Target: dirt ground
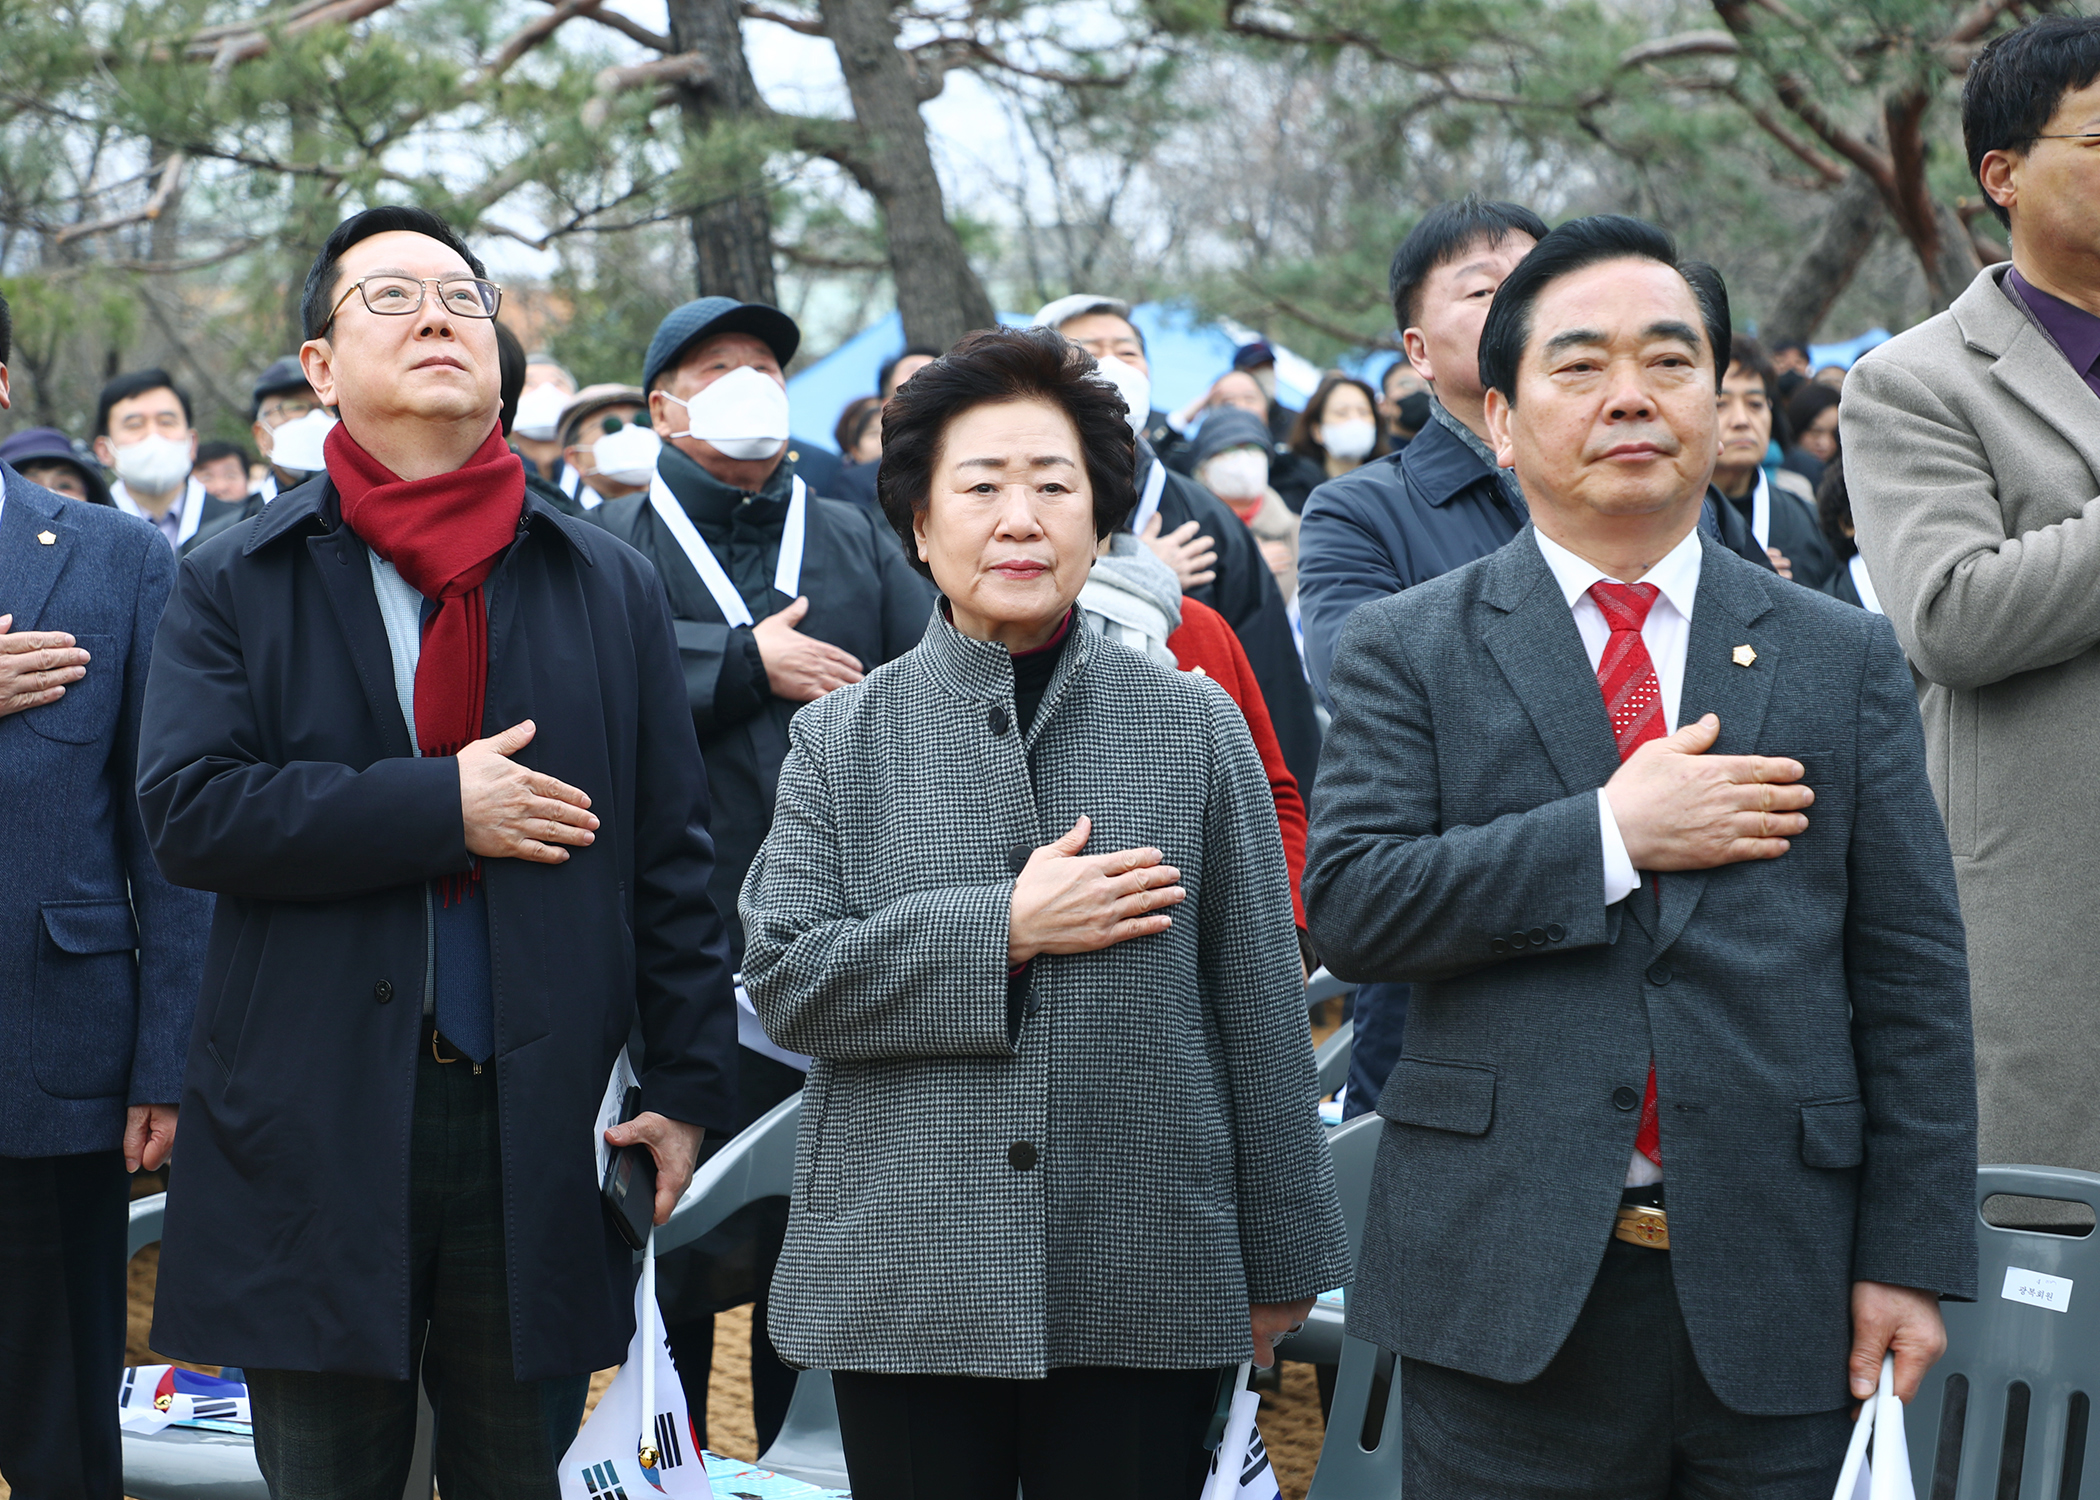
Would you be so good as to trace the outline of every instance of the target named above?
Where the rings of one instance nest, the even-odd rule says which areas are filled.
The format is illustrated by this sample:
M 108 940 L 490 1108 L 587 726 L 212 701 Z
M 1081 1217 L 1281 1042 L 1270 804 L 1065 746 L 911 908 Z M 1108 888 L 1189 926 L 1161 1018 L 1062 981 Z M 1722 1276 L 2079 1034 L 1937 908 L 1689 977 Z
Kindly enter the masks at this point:
M 1284 1364 L 1280 1391 L 1263 1393 L 1260 1430 L 1275 1467 L 1285 1500 L 1304 1500 L 1324 1433 L 1313 1366 L 1299 1363 Z M 750 1310 L 744 1307 L 718 1317 L 708 1415 L 709 1437 L 716 1452 L 753 1462 L 758 1457 L 748 1375 L 750 1340 Z M 147 1340 L 159 1250 L 150 1246 L 132 1261 L 129 1274 L 130 1311 L 126 1363 L 135 1365 L 171 1362 L 149 1350 Z M 1313 1015 L 1314 1041 L 1323 1040 L 1339 1022 L 1338 1007 L 1331 1003 Z M 611 1380 L 613 1371 L 603 1371 L 593 1378 L 589 1403 L 592 1408 Z M 135 1196 L 159 1190 L 159 1183 L 143 1179 L 136 1184 Z M 10 1500 L 7 1486 L 0 1481 L 0 1500 Z M 191 1366 L 216 1374 L 217 1366 Z

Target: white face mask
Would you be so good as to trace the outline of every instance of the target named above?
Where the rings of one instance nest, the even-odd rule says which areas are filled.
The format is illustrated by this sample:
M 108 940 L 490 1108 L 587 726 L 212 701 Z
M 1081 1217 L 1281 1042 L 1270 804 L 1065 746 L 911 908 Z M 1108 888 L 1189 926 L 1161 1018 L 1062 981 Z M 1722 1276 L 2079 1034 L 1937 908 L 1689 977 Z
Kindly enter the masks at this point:
M 1213 493 L 1226 500 L 1244 500 L 1262 496 L 1267 487 L 1269 467 L 1268 454 L 1251 447 L 1240 447 L 1215 455 L 1204 463 L 1201 474 L 1204 483 Z
M 549 441 L 556 438 L 560 413 L 572 398 L 570 394 L 552 382 L 544 382 L 525 391 L 517 404 L 512 428 L 513 434 L 534 441 Z
M 296 419 L 285 423 L 271 432 L 271 448 L 266 458 L 273 467 L 288 471 L 315 473 L 325 468 L 324 443 L 329 433 L 338 425 L 336 419 L 323 410 L 315 409 Z
M 1319 431 L 1321 445 L 1332 456 L 1348 461 L 1361 460 L 1371 452 L 1376 440 L 1376 426 L 1371 420 L 1354 420 L 1322 425 Z
M 115 470 L 128 490 L 149 495 L 165 494 L 183 483 L 193 469 L 190 441 L 151 435 L 135 442 L 115 448 Z
M 1108 356 L 1097 361 L 1098 374 L 1122 395 L 1128 409 L 1128 419 L 1134 434 L 1141 435 L 1148 419 L 1150 410 L 1150 381 L 1146 372 L 1113 356 Z
M 638 488 L 650 484 L 663 443 L 652 428 L 631 422 L 613 432 L 600 437 L 590 449 L 596 473 L 622 485 Z
M 702 439 L 730 459 L 753 461 L 774 457 L 785 445 L 789 435 L 789 404 L 783 384 L 753 367 L 742 366 L 722 376 L 687 401 L 663 392 L 667 399 L 687 408 L 688 429 L 670 436 Z

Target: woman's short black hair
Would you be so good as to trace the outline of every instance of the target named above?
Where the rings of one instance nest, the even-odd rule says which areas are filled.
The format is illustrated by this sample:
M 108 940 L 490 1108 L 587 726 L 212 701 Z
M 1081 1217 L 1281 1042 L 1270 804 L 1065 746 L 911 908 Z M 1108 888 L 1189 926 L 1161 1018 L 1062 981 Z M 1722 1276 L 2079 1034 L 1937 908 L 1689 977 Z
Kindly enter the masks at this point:
M 1993 150 L 2024 153 L 2034 145 L 2066 93 L 2089 86 L 2100 73 L 2100 16 L 2048 16 L 1992 40 L 1970 63 L 1962 93 L 1963 130 L 1970 169 L 1979 186 L 1983 158 Z M 2001 224 L 2009 224 L 2009 212 L 1984 193 L 1984 199 Z
M 1853 525 L 1852 509 L 1841 459 L 1828 464 L 1816 490 L 1816 503 L 1821 530 L 1841 562 L 1848 562 L 1858 551 L 1857 542 L 1851 532 Z
M 485 266 L 447 222 L 429 210 L 411 206 L 391 205 L 364 210 L 343 221 L 331 232 L 309 270 L 302 289 L 301 314 L 304 335 L 309 340 L 323 337 L 336 297 L 339 259 L 356 243 L 382 233 L 398 231 L 414 232 L 436 240 L 459 254 L 475 277 L 486 279 Z
M 915 373 L 890 399 L 883 413 L 883 455 L 877 477 L 878 501 L 914 566 L 928 578 L 932 572 L 918 556 L 913 521 L 926 510 L 947 430 L 956 419 L 978 406 L 1024 400 L 1040 401 L 1062 410 L 1077 430 L 1092 496 L 1096 538 L 1105 538 L 1126 522 L 1136 506 L 1134 437 L 1125 402 L 1115 387 L 1098 375 L 1094 358 L 1053 329 L 993 327 L 967 335 L 952 351 Z
M 1676 270 L 1689 284 L 1715 358 L 1717 391 L 1731 362 L 1732 339 L 1729 302 L 1724 282 L 1712 265 L 1682 259 L 1672 238 L 1664 230 L 1636 218 L 1618 215 L 1597 215 L 1569 221 L 1552 230 L 1515 268 L 1496 293 L 1479 341 L 1479 373 L 1484 388 L 1499 390 L 1514 407 L 1518 370 L 1531 333 L 1532 308 L 1548 284 L 1598 264 L 1627 258 L 1652 260 Z
M 1371 406 L 1376 433 L 1373 447 L 1365 459 L 1383 455 L 1388 451 L 1384 427 L 1376 418 L 1379 397 L 1364 380 L 1340 371 L 1329 371 L 1294 420 L 1287 445 L 1294 452 L 1324 464 L 1328 455 L 1318 436 L 1319 427 L 1323 424 L 1326 404 L 1335 390 L 1343 386 L 1353 386 L 1363 393 Z

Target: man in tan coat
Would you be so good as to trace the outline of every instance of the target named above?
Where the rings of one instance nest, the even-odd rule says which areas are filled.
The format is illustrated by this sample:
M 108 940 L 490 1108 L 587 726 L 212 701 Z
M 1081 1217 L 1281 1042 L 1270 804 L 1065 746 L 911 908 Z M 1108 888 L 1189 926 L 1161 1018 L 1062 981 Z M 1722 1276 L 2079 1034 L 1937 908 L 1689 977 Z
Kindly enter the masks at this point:
M 1950 309 L 1867 355 L 1846 383 L 1841 417 L 1845 469 L 1865 566 L 1919 678 L 1931 774 L 1951 840 L 1971 957 L 1983 1161 L 2100 1169 L 2100 928 L 2091 917 L 2100 865 L 2100 797 L 2091 777 L 2100 746 L 2100 202 L 2100 17 L 2050 17 L 1996 40 L 1971 66 L 1962 100 L 1968 153 L 1981 188 L 2011 233 L 2011 264 L 1988 267 Z

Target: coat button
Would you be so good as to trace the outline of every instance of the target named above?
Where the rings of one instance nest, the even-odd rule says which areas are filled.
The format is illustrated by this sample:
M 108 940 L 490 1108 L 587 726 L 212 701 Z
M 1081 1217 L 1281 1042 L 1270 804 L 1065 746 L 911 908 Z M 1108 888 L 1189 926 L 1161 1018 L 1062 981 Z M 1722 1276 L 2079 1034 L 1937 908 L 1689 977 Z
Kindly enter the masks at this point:
M 1669 963 L 1658 960 L 1649 966 L 1646 972 L 1646 976 L 1649 982 L 1658 986 L 1668 985 L 1674 975 Z
M 1538 927 L 1530 930 L 1528 935 L 1530 943 L 1535 946 L 1544 946 L 1548 939 L 1547 929 L 1543 927 Z
M 1548 941 L 1557 943 L 1564 940 L 1566 936 L 1566 929 L 1560 924 L 1555 923 L 1547 926 L 1545 930 Z
M 1630 1087 L 1622 1085 L 1614 1090 L 1611 1099 L 1615 1107 L 1622 1111 L 1631 1111 L 1637 1108 L 1640 1102 L 1640 1095 Z
M 1511 951 L 1508 943 L 1504 938 L 1496 937 L 1491 940 L 1491 952 L 1496 955 L 1502 955 Z
M 1528 947 L 1530 940 L 1525 932 L 1519 931 L 1510 935 L 1508 941 L 1510 946 L 1515 949 L 1522 949 Z
M 1008 861 L 1010 872 L 1016 875 L 1022 872 L 1033 852 L 1030 846 L 1022 843 L 1017 843 L 1009 850 Z
M 989 709 L 987 715 L 987 723 L 992 735 L 1003 736 L 1008 730 L 1008 716 L 1003 706 L 994 703 Z
M 376 982 L 373 988 L 373 994 L 376 1002 L 382 1004 L 389 1003 L 394 995 L 394 987 L 389 979 L 382 979 Z
M 1010 1164 L 1016 1171 L 1029 1171 L 1037 1164 L 1038 1156 L 1036 1148 L 1030 1143 L 1024 1141 L 1012 1144 L 1009 1149 L 1008 1158 Z

